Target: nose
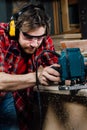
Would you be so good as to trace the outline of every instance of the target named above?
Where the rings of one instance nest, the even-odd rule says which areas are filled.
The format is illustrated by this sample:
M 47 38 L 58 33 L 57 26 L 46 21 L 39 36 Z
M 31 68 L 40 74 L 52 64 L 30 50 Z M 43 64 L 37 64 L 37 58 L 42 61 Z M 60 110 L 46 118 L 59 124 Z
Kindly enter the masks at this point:
M 31 46 L 37 48 L 38 46 L 38 40 L 37 39 L 33 39 L 32 43 L 31 41 Z

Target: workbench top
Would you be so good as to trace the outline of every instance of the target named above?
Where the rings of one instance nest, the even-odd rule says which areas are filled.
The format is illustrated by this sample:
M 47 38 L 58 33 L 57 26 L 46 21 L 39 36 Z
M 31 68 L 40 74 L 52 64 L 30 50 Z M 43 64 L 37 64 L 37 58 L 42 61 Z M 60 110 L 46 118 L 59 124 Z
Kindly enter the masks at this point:
M 58 94 L 69 95 L 73 92 L 74 93 L 75 91 L 75 95 L 78 96 L 83 96 L 87 97 L 87 87 L 86 89 L 87 85 L 87 83 L 84 87 L 83 85 L 84 88 L 83 89 L 75 90 L 70 90 L 68 89 L 64 90 L 60 90 L 59 87 L 61 86 L 57 85 L 53 85 L 47 86 L 39 85 L 39 91 L 42 92 L 46 92 Z M 34 88 L 34 91 L 38 91 L 38 89 L 36 85 Z M 69 86 L 72 87 L 74 86 Z M 63 87 L 63 86 L 62 85 L 62 87 Z M 68 87 L 68 86 L 67 85 L 67 87 Z

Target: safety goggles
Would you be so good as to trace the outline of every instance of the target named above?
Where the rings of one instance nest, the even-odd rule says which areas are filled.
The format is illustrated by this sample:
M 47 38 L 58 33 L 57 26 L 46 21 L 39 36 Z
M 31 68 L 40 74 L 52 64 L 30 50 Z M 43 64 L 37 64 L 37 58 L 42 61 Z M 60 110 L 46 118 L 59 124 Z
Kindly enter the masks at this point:
M 24 32 L 22 32 L 23 36 L 27 39 L 30 40 L 37 39 L 39 42 L 39 40 L 43 40 L 46 36 L 46 34 L 41 35 L 39 36 L 35 36 L 28 34 Z

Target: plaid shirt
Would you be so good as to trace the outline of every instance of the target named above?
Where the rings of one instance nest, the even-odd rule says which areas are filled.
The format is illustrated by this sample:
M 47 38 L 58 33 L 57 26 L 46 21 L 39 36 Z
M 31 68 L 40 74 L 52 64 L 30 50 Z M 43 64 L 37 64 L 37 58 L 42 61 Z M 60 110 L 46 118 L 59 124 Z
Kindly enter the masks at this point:
M 16 40 L 13 40 L 11 37 L 10 39 L 7 32 L 8 24 L 4 23 L 1 23 L 0 26 L 0 72 L 3 72 L 11 74 L 25 74 L 30 72 L 34 72 L 36 69 L 36 62 L 37 56 L 39 56 L 42 51 L 45 50 L 54 50 L 54 45 L 53 47 L 52 39 L 49 37 L 45 40 L 43 42 L 36 52 L 34 54 L 30 55 L 25 54 L 22 52 L 20 47 Z M 29 88 L 22 90 L 20 90 L 12 92 L 14 98 L 16 110 L 17 112 L 18 120 L 20 128 L 20 130 L 30 130 L 30 126 L 32 117 L 32 112 L 33 100 L 32 102 L 33 96 L 33 89 L 29 87 Z M 50 53 L 47 53 L 47 52 L 43 54 L 43 56 L 38 59 L 38 65 L 46 66 L 50 65 L 54 63 L 57 63 L 57 57 Z M 5 96 L 6 92 L 0 92 L 0 97 L 1 97 Z

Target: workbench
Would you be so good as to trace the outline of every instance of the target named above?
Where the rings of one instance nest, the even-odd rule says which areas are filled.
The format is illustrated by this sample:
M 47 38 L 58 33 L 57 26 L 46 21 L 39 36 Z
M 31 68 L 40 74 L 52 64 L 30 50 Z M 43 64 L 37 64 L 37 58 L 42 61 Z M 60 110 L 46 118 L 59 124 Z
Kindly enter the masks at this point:
M 83 89 L 76 92 L 73 91 L 71 92 L 67 90 L 59 90 L 58 85 L 50 86 L 41 86 L 40 84 L 39 89 L 39 93 L 37 87 L 34 88 L 34 96 L 35 94 L 34 101 L 34 114 L 33 120 L 34 126 L 34 130 L 69 130 L 87 130 L 87 89 Z M 39 95 L 40 104 L 39 105 L 38 102 L 38 93 Z M 41 129 L 40 126 L 40 122 L 41 124 Z M 40 108 L 39 106 L 40 105 Z

